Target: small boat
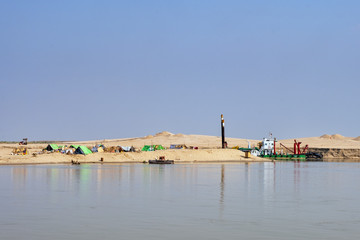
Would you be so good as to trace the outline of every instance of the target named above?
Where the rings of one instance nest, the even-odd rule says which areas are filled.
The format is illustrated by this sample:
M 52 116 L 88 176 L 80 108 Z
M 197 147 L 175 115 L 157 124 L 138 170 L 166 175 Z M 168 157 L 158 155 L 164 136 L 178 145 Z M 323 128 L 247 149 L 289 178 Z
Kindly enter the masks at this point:
M 160 156 L 159 159 L 151 160 L 148 161 L 149 164 L 174 164 L 174 160 L 167 160 L 166 161 L 165 156 Z

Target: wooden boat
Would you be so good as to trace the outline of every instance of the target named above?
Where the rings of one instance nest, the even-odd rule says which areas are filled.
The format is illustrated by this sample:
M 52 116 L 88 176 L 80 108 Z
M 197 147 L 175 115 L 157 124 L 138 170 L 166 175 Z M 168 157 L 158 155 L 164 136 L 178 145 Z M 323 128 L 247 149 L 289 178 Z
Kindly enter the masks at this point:
M 160 156 L 159 159 L 151 160 L 149 160 L 149 164 L 174 164 L 174 160 L 167 160 L 166 161 L 165 156 Z

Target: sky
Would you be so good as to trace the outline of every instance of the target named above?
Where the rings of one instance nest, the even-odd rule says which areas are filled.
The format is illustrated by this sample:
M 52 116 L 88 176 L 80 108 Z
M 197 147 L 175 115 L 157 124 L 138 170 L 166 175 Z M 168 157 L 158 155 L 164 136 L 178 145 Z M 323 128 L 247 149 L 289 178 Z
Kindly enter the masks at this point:
M 278 0 L 221 0 L 154 0 L 150 1 L 140 0 L 123 1 L 119 0 L 69 0 L 58 1 L 36 0 L 0 1 L 0 110 L 0 141 L 16 141 L 26 137 L 30 140 L 85 140 L 138 137 L 165 131 L 176 133 L 221 136 L 220 115 L 224 114 L 227 137 L 258 139 L 268 136 L 270 131 L 278 139 L 317 136 L 336 133 L 355 138 L 360 135 L 359 119 L 360 87 L 360 0 L 304 0 L 300 1 Z

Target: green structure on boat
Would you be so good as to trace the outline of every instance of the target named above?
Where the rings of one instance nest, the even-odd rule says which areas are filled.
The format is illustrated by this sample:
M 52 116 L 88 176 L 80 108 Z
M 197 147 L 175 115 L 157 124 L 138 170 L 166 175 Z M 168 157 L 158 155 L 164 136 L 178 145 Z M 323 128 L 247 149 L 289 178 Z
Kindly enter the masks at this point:
M 306 161 L 306 155 L 304 154 L 284 154 L 282 155 L 278 154 L 275 154 L 271 155 L 259 155 L 259 157 L 268 158 L 276 160 L 289 160 Z

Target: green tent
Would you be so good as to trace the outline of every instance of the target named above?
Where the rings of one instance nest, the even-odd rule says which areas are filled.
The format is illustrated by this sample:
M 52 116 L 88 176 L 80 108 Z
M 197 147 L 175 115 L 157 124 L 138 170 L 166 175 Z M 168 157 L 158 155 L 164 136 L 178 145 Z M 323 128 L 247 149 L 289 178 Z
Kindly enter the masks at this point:
M 71 145 L 70 148 L 75 148 L 76 149 L 81 145 Z
M 143 146 L 142 151 L 151 151 L 160 150 L 164 150 L 165 148 L 161 145 L 144 145 L 144 148 Z
M 46 148 L 47 152 L 48 151 L 58 150 L 59 148 L 57 144 L 49 144 Z
M 92 153 L 92 151 L 88 148 L 85 146 L 82 145 L 80 146 L 76 149 L 75 154 L 82 154 L 87 155 Z
M 165 150 L 165 148 L 161 145 L 153 145 L 153 148 L 156 150 Z
M 142 151 L 154 151 L 154 148 L 152 146 L 148 145 L 144 145 L 144 148 L 143 146 Z

